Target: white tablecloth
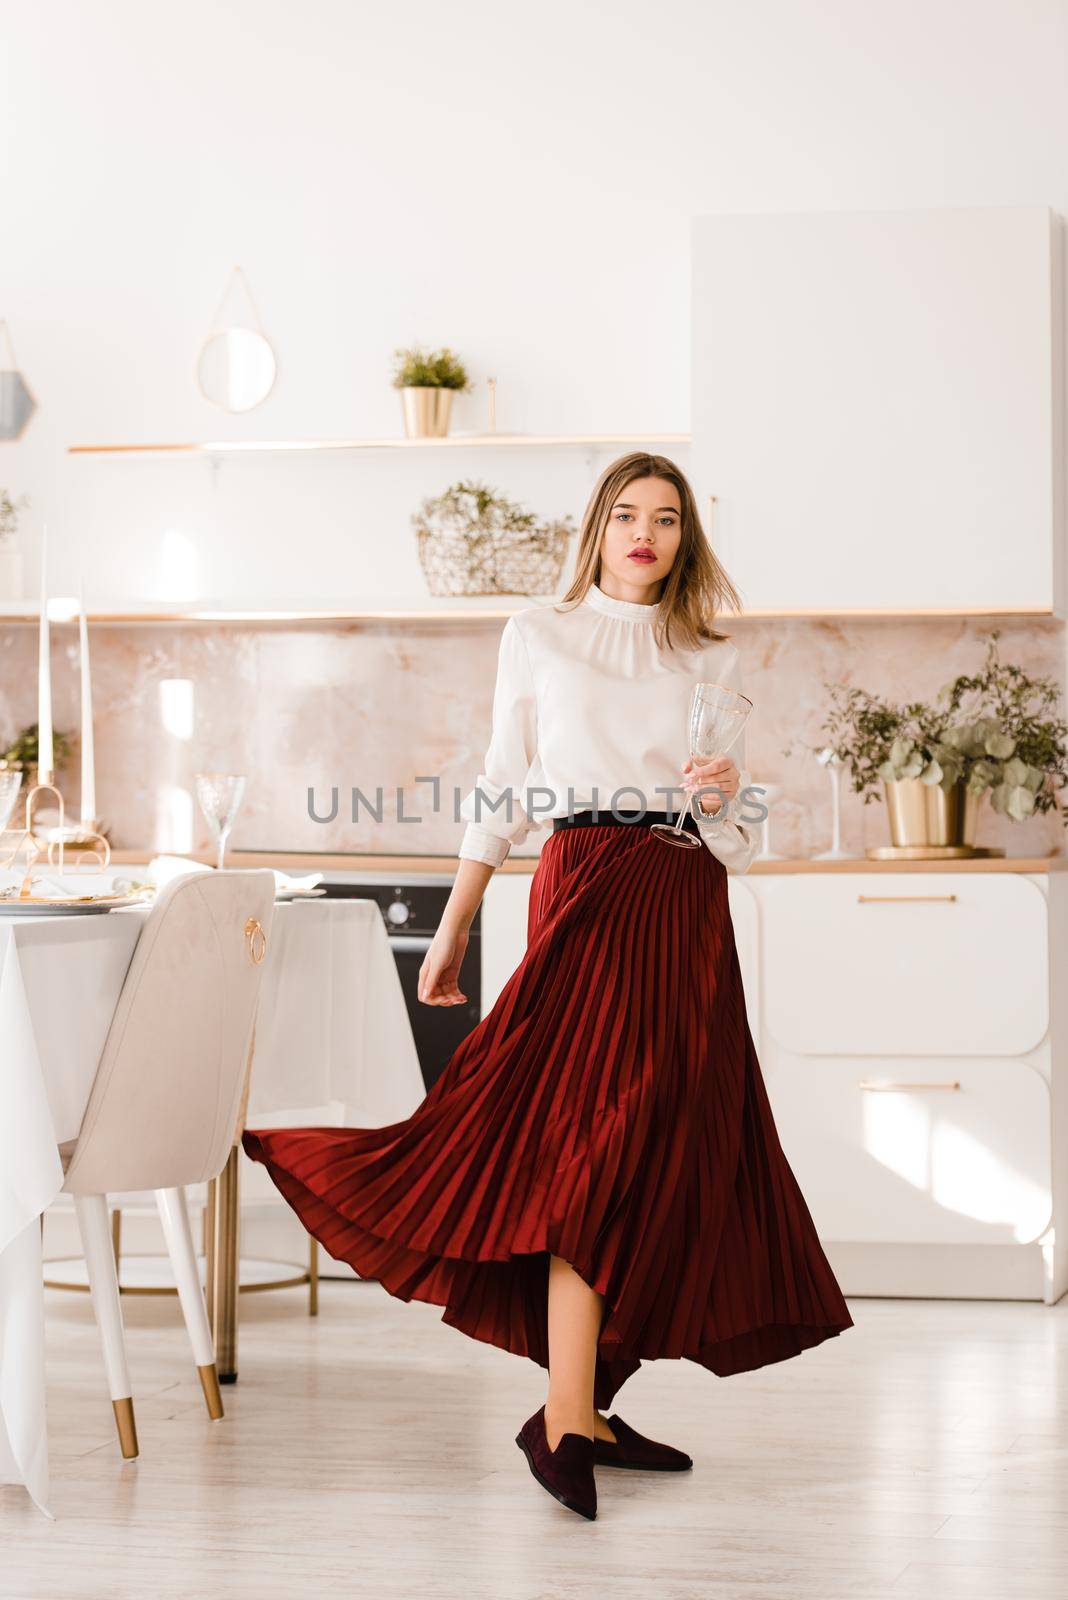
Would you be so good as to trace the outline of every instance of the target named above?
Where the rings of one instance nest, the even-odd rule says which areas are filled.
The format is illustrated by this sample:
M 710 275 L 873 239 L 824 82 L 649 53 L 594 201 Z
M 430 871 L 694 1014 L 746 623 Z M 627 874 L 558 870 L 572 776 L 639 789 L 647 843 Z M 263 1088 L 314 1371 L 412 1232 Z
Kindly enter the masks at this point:
M 85 917 L 0 918 L 0 1482 L 23 1483 L 41 1510 L 50 1513 L 45 1401 L 43 1277 L 39 1217 L 62 1190 L 63 1174 L 57 1147 L 79 1131 L 115 1006 L 148 910 L 138 908 Z M 308 1120 L 309 1108 L 332 1108 L 331 1120 L 358 1126 L 381 1126 L 410 1116 L 425 1092 L 401 984 L 378 907 L 370 900 L 327 899 L 277 904 L 263 973 L 247 1124 Z

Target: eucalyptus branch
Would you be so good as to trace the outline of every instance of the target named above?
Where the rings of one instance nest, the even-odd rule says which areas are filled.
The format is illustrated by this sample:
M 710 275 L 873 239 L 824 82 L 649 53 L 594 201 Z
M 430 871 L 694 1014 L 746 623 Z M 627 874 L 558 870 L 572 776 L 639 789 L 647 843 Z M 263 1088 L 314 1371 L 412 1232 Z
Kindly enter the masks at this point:
M 18 526 L 19 512 L 27 507 L 30 502 L 28 496 L 24 494 L 13 500 L 7 488 L 0 488 L 0 537 L 16 533 Z
M 997 645 L 1001 630 L 991 632 L 982 668 L 976 675 L 961 675 L 942 686 L 932 705 L 921 701 L 898 704 L 855 687 L 824 682 L 831 701 L 820 744 L 801 746 L 821 755 L 829 749 L 850 771 L 852 787 L 866 805 L 882 798 L 879 783 L 913 779 L 948 790 L 961 781 L 973 795 L 989 794 L 992 809 L 1016 822 L 1058 806 L 1058 791 L 1068 783 L 1068 725 L 1056 712 L 1062 695 L 1058 683 L 1049 677 L 1028 675 L 1021 667 L 1000 661 Z

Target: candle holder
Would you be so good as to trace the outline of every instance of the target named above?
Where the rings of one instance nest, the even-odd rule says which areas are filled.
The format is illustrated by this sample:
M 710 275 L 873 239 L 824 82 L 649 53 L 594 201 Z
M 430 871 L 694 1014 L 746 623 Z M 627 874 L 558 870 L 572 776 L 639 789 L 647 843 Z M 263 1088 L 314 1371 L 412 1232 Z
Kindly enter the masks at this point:
M 65 808 L 62 794 L 53 784 L 38 782 L 27 792 L 25 806 L 25 824 L 12 850 L 0 862 L 0 868 L 20 870 L 23 846 L 27 846 L 27 858 L 18 898 L 31 898 L 32 873 L 43 857 L 49 866 L 57 867 L 60 872 L 65 871 L 65 852 L 67 844 L 78 844 L 96 840 L 102 846 L 103 854 L 97 849 L 80 850 L 74 857 L 74 870 L 88 875 L 105 870 L 110 860 L 110 844 L 102 834 L 88 829 L 85 823 L 65 824 Z M 33 814 L 36 796 L 50 791 L 58 803 L 59 825 L 35 832 Z M 84 868 L 83 864 L 94 858 L 98 864 L 95 868 Z M 53 855 L 57 844 L 59 852 L 58 862 Z
M 840 776 L 842 763 L 832 747 L 827 746 L 817 754 L 817 761 L 826 769 L 831 787 L 832 813 L 832 843 L 830 849 L 817 853 L 811 859 L 831 861 L 851 859 L 850 852 L 843 847 L 841 841 L 841 805 Z
M 80 845 L 98 841 L 106 847 L 110 856 L 110 848 L 102 831 L 100 819 L 93 819 L 90 823 L 83 820 L 63 821 L 63 812 L 50 809 L 39 814 L 35 824 L 35 837 L 48 844 L 50 850 L 58 844 L 61 848 Z
M 771 848 L 771 820 L 776 803 L 780 800 L 784 792 L 783 786 L 776 783 L 767 783 L 761 786 L 761 795 L 766 811 L 766 815 L 761 824 L 762 842 L 760 850 L 753 860 L 764 862 L 785 859 L 782 853 Z

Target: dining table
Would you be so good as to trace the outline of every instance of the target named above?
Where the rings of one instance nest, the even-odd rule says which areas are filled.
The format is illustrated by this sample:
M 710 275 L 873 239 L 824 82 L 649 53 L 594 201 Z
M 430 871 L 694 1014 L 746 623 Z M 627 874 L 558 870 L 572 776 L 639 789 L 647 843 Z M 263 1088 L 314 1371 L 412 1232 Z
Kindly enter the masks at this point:
M 0 915 L 0 1483 L 19 1483 L 50 1518 L 44 1339 L 42 1215 L 61 1193 L 64 1177 L 58 1146 L 77 1137 L 127 970 L 153 904 L 150 900 L 90 915 L 51 911 L 35 915 Z M 229 1163 L 217 1182 L 228 1183 L 227 1204 L 215 1204 L 216 1227 L 231 1229 L 230 1239 L 214 1246 L 215 1263 L 231 1276 L 228 1286 L 215 1277 L 214 1313 L 217 1354 L 222 1339 L 232 1363 L 237 1298 L 236 1181 L 241 1122 L 383 1126 L 410 1117 L 426 1093 L 398 971 L 378 906 L 373 900 L 300 897 L 276 902 L 263 970 L 243 1114 L 236 1129 Z

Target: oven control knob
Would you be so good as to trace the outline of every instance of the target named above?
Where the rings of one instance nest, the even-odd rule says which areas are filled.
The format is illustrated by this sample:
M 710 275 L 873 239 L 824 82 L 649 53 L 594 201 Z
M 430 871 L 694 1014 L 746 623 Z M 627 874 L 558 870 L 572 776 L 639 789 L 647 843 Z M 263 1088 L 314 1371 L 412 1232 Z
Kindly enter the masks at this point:
M 411 916 L 411 905 L 406 901 L 398 899 L 390 903 L 386 909 L 386 916 L 390 924 L 395 927 L 400 927 L 407 923 Z

